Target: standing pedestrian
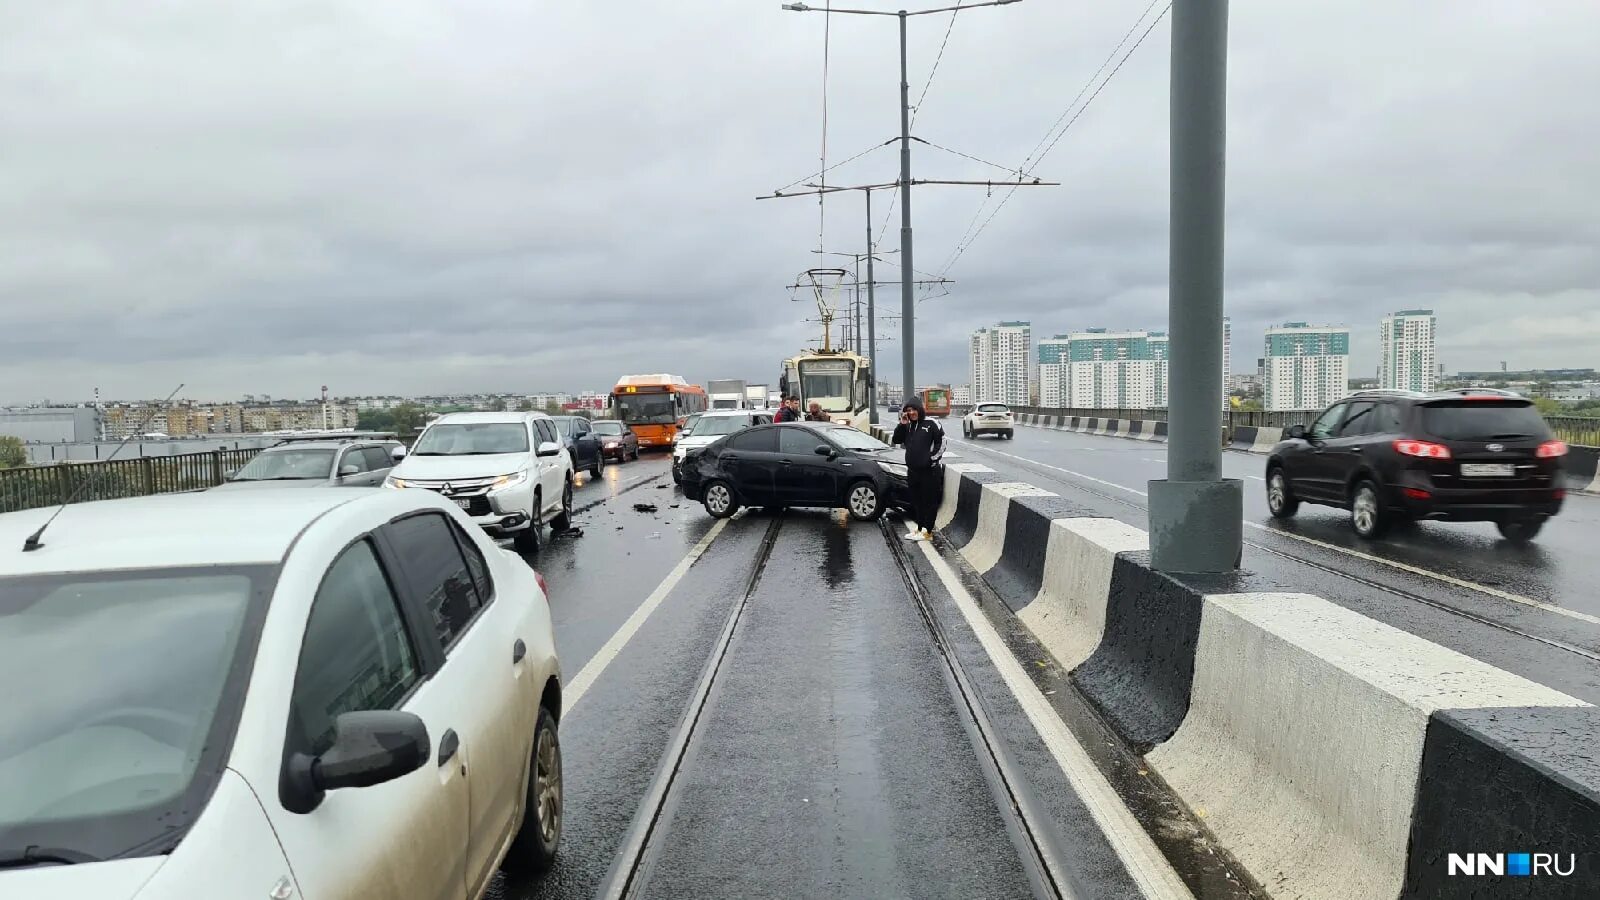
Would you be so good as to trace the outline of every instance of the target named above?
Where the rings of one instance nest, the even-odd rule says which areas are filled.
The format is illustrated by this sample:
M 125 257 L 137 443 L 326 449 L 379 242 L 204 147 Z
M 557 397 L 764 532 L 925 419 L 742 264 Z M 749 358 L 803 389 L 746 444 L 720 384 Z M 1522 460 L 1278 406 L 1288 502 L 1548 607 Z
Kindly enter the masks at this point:
M 927 416 L 920 399 L 913 396 L 904 403 L 898 425 L 891 438 L 891 444 L 904 445 L 914 529 L 905 536 L 907 540 L 930 541 L 943 489 L 941 470 L 944 436 L 941 426 Z
M 813 401 L 809 406 L 808 410 L 805 417 L 805 421 L 812 422 L 821 422 L 826 423 L 830 421 L 827 415 L 821 408 L 820 403 Z
M 783 403 L 773 420 L 777 423 L 788 423 L 800 421 L 799 400 L 797 396 L 791 396 L 784 399 Z

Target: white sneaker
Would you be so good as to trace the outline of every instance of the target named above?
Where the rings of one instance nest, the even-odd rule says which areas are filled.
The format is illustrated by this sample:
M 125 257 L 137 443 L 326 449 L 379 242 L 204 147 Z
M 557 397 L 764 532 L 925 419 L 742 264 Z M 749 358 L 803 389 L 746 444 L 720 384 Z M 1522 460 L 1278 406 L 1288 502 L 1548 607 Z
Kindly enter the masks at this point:
M 904 535 L 903 538 L 908 541 L 917 542 L 923 542 L 927 540 L 924 532 L 918 531 L 913 531 Z

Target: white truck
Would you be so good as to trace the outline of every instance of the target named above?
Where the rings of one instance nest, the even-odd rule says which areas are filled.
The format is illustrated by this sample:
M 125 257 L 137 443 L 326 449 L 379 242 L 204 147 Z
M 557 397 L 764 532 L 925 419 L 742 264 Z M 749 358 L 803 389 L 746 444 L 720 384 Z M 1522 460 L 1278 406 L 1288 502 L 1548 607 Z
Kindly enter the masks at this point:
M 753 409 L 766 409 L 768 404 L 768 386 L 763 384 L 746 385 L 745 393 L 746 397 L 746 408 Z
M 741 379 L 713 379 L 708 382 L 707 389 L 709 408 L 713 410 L 736 410 L 745 408 L 746 400 L 746 382 Z

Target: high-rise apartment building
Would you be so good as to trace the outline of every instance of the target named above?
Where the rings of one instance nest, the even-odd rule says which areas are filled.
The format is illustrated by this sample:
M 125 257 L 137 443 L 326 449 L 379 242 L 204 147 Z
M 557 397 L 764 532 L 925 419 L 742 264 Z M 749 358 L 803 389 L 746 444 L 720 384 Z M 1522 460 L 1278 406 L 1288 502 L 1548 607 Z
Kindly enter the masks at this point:
M 1266 410 L 1309 410 L 1323 408 L 1348 394 L 1349 329 L 1335 326 L 1315 326 L 1300 322 L 1270 328 L 1266 330 L 1263 381 L 1263 399 Z
M 1403 310 L 1384 317 L 1380 323 L 1380 354 L 1378 383 L 1381 388 L 1431 392 L 1435 388 L 1437 368 L 1435 364 L 1436 336 L 1436 318 L 1432 310 Z
M 1030 400 L 1031 340 L 1031 326 L 1029 322 L 1016 321 L 999 323 L 973 332 L 969 345 L 969 381 L 975 402 L 995 401 L 1019 406 L 1028 405 Z
M 1225 411 L 1230 408 L 1230 386 L 1232 378 L 1231 359 L 1231 319 L 1225 316 L 1223 320 L 1222 345 L 1222 407 Z
M 1045 407 L 1150 409 L 1164 407 L 1167 402 L 1169 339 L 1164 332 L 1132 331 L 1111 331 L 1098 327 L 1041 342 L 1040 365 L 1040 405 Z

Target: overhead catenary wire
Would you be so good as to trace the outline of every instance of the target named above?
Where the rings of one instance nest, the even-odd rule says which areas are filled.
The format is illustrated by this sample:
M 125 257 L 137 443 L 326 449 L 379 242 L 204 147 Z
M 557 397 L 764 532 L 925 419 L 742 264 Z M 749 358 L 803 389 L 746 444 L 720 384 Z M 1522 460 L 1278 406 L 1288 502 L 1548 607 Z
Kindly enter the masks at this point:
M 820 172 L 810 174 L 787 184 L 775 190 L 773 195 L 781 195 L 789 189 L 824 176 L 828 172 L 840 168 L 873 152 L 897 142 L 900 138 L 892 137 L 881 143 L 873 145 L 846 159 L 828 166 Z
M 1170 2 L 1152 19 L 1144 30 L 1081 104 L 1077 105 L 1079 100 L 1105 69 L 1159 0 L 1153 0 L 1134 25 L 1080 90 L 1074 99 L 1016 171 L 1025 173 L 1038 165 L 1048 155 L 1099 95 L 1110 81 L 1172 8 Z M 957 243 L 951 257 L 940 270 L 941 277 L 947 274 L 1011 199 L 1017 189 L 1013 186 L 981 223 L 977 224 L 992 198 L 988 196 Z M 1071 112 L 1076 104 L 1076 113 Z

